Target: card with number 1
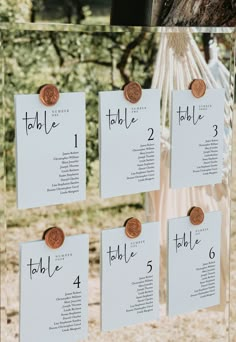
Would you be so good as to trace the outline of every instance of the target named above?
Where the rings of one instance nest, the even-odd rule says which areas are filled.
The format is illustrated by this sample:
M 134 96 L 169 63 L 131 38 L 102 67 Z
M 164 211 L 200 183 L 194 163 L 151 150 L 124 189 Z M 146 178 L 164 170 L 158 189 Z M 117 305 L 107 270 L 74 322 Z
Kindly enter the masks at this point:
M 20 95 L 15 95 L 16 125 L 16 160 L 17 182 L 17 205 L 19 209 L 24 209 L 50 205 L 61 204 L 84 200 L 86 196 L 86 142 L 85 113 L 85 93 L 61 93 L 58 101 L 55 105 L 47 107 L 40 100 L 38 94 Z

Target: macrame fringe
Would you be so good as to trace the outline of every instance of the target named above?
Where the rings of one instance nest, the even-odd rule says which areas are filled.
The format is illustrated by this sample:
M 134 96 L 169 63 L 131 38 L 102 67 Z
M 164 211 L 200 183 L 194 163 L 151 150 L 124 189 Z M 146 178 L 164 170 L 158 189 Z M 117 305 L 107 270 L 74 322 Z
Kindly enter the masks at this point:
M 221 266 L 221 304 L 215 310 L 225 311 L 227 282 L 229 270 L 229 244 L 230 222 L 230 196 L 228 182 L 231 169 L 231 155 L 229 147 L 231 142 L 232 132 L 231 121 L 232 123 L 232 108 L 230 88 L 230 73 L 218 59 L 209 67 L 206 63 L 198 46 L 190 32 L 181 33 L 162 33 L 151 87 L 160 89 L 161 95 L 161 182 L 160 191 L 151 192 L 146 195 L 146 213 L 149 221 L 159 221 L 161 224 L 161 277 L 162 281 L 161 292 L 161 301 L 165 301 L 166 295 L 165 283 L 166 285 L 167 245 L 166 227 L 168 219 L 177 217 L 186 216 L 189 208 L 193 206 L 199 206 L 206 212 L 220 210 L 222 214 Z M 223 87 L 226 89 L 225 104 L 225 114 L 224 153 L 223 184 L 189 188 L 177 189 L 170 189 L 169 182 L 170 175 L 169 171 L 170 159 L 170 140 L 171 104 L 172 90 L 183 90 L 188 89 L 191 81 L 196 78 L 204 79 L 208 88 L 218 88 Z M 213 64 L 217 71 L 217 76 L 212 70 Z

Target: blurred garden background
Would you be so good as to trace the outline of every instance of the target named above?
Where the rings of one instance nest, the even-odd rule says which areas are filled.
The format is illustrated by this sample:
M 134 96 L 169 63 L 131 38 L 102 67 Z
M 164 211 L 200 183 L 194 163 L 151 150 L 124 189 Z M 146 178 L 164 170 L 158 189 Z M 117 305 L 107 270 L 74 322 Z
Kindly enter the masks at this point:
M 114 22 L 119 25 L 123 22 L 123 18 L 128 17 L 128 21 L 123 25 L 141 25 L 140 23 L 144 22 L 141 17 L 145 15 L 150 16 L 145 25 L 162 26 L 198 26 L 213 27 L 215 26 L 236 27 L 236 0 L 198 0 L 196 4 L 196 0 L 174 0 L 170 1 L 162 0 L 74 0 L 1 0 L 0 7 L 0 13 L 4 13 L 4 21 L 20 21 L 25 20 L 29 22 L 57 22 L 71 24 L 109 24 L 110 20 L 111 7 L 119 12 Z M 139 20 L 137 16 L 138 11 L 140 16 Z
M 0 4 L 0 22 L 10 22 L 11 26 L 0 27 L 1 91 L 0 102 L 1 106 L 0 127 L 0 182 L 1 190 L 0 199 L 1 221 L 3 230 L 1 256 L 3 281 L 1 310 L 3 342 L 19 341 L 19 243 L 41 239 L 43 231 L 50 226 L 59 225 L 67 235 L 90 233 L 89 327 L 90 333 L 89 341 L 94 342 L 98 341 L 165 342 L 173 341 L 194 342 L 211 341 L 222 342 L 227 341 L 228 325 L 226 312 L 203 311 L 171 319 L 165 316 L 165 303 L 162 297 L 161 313 L 162 317 L 161 322 L 152 322 L 136 327 L 131 327 L 111 333 L 101 334 L 99 330 L 99 289 L 100 235 L 101 229 L 121 226 L 128 217 L 135 216 L 145 223 L 145 195 L 141 194 L 105 200 L 99 199 L 98 146 L 98 91 L 121 89 L 129 80 L 138 80 L 143 88 L 150 88 L 160 41 L 160 34 L 156 32 L 146 32 L 142 30 L 126 30 L 117 32 L 95 29 L 90 31 L 84 28 L 77 31 L 73 25 L 62 31 L 61 23 L 80 23 L 84 25 L 108 24 L 111 1 L 99 0 L 90 1 L 24 0 L 2 0 Z M 16 208 L 15 177 L 15 139 L 14 94 L 29 94 L 36 93 L 38 88 L 45 83 L 55 83 L 61 92 L 85 91 L 87 104 L 87 198 L 86 202 L 32 209 L 21 211 Z M 232 41 L 229 34 L 214 34 L 219 50 L 219 58 L 229 70 L 232 65 L 231 53 Z M 204 58 L 208 61 L 209 57 L 205 42 L 212 36 L 198 33 L 193 35 Z M 236 244 L 236 231 L 232 230 L 232 251 L 231 260 L 235 270 L 236 256 L 233 251 Z M 36 29 L 14 23 L 29 22 L 45 23 Z M 236 276 L 235 271 L 232 275 L 232 289 L 236 288 Z M 233 200 L 236 201 L 236 183 L 232 181 L 233 186 Z M 232 328 L 235 324 L 236 313 L 233 307 L 232 312 Z M 47 21 L 55 23 L 47 29 Z M 236 206 L 233 206 L 233 215 L 236 216 Z M 6 241 L 6 252 L 4 248 L 4 237 Z M 236 291 L 232 296 L 232 301 L 236 296 Z
M 72 24 L 109 24 L 109 19 L 111 8 L 111 0 L 58 0 L 2 0 L 0 4 L 0 16 L 2 21 L 14 21 L 20 22 L 24 21 L 31 22 L 52 22 Z

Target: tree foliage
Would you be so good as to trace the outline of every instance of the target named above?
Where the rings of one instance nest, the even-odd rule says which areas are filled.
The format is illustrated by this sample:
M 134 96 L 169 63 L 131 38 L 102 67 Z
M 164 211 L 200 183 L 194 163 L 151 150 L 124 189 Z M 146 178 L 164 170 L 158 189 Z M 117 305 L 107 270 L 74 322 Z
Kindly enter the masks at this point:
M 4 56 L 4 103 L 5 125 L 5 145 L 7 180 L 7 184 L 12 187 L 15 183 L 15 152 L 14 148 L 15 132 L 14 107 L 14 94 L 22 93 L 26 94 L 35 93 L 41 84 L 50 83 L 56 84 L 61 92 L 76 91 L 86 91 L 87 105 L 87 179 L 91 175 L 93 162 L 98 158 L 98 92 L 102 90 L 121 89 L 123 85 L 131 80 L 138 80 L 144 88 L 150 88 L 154 62 L 157 50 L 157 35 L 153 33 L 129 31 L 120 33 L 104 32 L 90 33 L 62 32 L 58 31 L 55 24 L 55 31 L 18 31 L 13 29 L 2 33 L 2 44 Z M 12 22 L 32 20 L 32 7 L 35 3 L 40 4 L 40 2 L 27 0 L 2 0 L 0 4 L 0 20 Z
M 151 82 L 151 76 L 153 72 L 153 64 L 157 49 L 155 33 L 133 33 L 129 32 L 123 33 L 90 33 L 23 31 L 6 32 L 1 36 L 4 50 L 5 66 L 4 108 L 6 128 L 5 137 L 5 145 L 7 176 L 7 184 L 13 187 L 15 183 L 15 152 L 14 148 L 15 132 L 14 107 L 14 94 L 26 94 L 35 93 L 40 85 L 47 83 L 55 83 L 61 92 L 86 91 L 87 114 L 87 179 L 91 175 L 93 162 L 98 158 L 98 92 L 104 90 L 121 89 L 124 84 L 130 80 L 137 80 L 145 87 L 149 87 Z
M 22 22 L 29 21 L 30 19 L 31 8 L 32 6 L 31 0 L 1 0 L 0 3 L 0 22 Z

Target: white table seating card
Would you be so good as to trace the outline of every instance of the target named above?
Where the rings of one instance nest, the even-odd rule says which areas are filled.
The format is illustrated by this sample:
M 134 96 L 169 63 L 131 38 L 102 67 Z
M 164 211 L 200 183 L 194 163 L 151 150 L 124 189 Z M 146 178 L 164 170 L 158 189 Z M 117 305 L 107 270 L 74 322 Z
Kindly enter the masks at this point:
M 222 182 L 223 170 L 223 151 L 224 129 L 224 111 L 225 89 L 208 89 L 203 97 L 199 98 L 194 97 L 191 90 L 178 91 L 174 90 L 172 94 L 172 112 L 171 135 L 171 188 L 177 188 L 206 185 L 211 184 L 217 184 Z
M 45 241 L 39 241 L 24 243 L 21 244 L 20 255 L 20 342 L 40 342 L 44 341 L 57 342 L 75 342 L 87 337 L 88 323 L 88 262 L 89 238 L 87 234 L 66 237 L 63 245 L 58 249 L 51 249 L 46 245 Z
M 160 184 L 160 92 L 156 89 L 142 90 L 142 96 L 138 103 L 130 103 L 124 96 L 123 91 L 105 91 L 99 93 L 100 111 L 100 192 L 102 198 L 106 198 L 137 193 L 142 192 L 146 192 L 159 189 Z
M 102 331 L 108 331 L 131 325 L 159 319 L 159 222 L 147 223 L 142 225 L 142 231 L 139 237 L 131 239 L 125 234 L 125 228 L 119 228 L 104 230 L 101 234 L 101 310 L 102 321 L 101 324 Z
M 221 223 L 221 213 L 220 211 L 206 213 L 204 220 L 200 225 L 193 225 L 190 221 L 189 216 L 169 220 L 168 227 L 168 253 L 167 302 L 167 307 L 169 316 L 187 313 L 200 309 L 211 307 L 220 304 L 220 283 Z
M 17 180 L 17 202 L 18 208 L 23 209 L 51 205 L 61 204 L 84 200 L 86 196 L 86 139 L 85 116 L 85 93 L 61 93 L 58 102 L 53 106 L 47 107 L 40 100 L 38 95 L 15 95 L 16 127 L 16 158 Z

